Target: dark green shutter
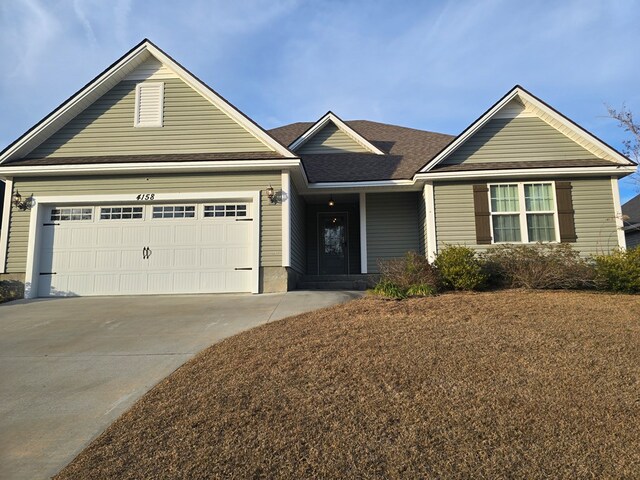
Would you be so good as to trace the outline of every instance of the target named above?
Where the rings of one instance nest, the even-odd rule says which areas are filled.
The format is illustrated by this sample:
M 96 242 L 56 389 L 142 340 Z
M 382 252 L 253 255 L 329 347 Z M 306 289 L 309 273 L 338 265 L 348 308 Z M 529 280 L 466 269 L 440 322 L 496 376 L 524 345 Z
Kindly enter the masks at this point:
M 491 244 L 492 239 L 491 232 L 491 223 L 489 206 L 488 189 L 487 184 L 480 184 L 476 185 L 473 185 L 473 191 L 475 218 L 476 236 L 476 244 Z
M 574 212 L 572 200 L 572 187 L 571 182 L 565 181 L 560 182 L 556 182 L 556 198 L 558 215 L 560 239 L 561 243 L 576 242 L 577 238 L 575 229 Z

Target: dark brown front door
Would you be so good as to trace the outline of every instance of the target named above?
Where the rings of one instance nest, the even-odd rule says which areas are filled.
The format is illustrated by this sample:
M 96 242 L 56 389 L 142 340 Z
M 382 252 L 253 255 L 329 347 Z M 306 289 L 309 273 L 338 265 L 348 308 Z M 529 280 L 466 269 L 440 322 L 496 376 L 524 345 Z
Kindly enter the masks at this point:
M 319 272 L 321 275 L 334 274 L 347 274 L 348 258 L 347 232 L 348 216 L 346 213 L 323 213 L 318 215 L 319 225 Z

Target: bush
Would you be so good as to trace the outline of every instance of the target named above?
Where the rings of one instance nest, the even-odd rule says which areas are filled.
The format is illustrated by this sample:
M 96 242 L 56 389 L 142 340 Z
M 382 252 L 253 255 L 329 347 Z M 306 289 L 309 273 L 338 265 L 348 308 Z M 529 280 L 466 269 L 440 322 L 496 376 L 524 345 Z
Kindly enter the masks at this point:
M 569 244 L 553 244 L 513 245 L 509 244 L 496 247 L 484 255 L 487 270 L 490 274 L 492 283 L 512 288 L 549 289 L 568 289 L 589 288 L 594 286 L 594 270 L 592 265 L 586 260 L 580 257 L 578 252 L 572 249 Z
M 393 298 L 405 298 L 408 296 L 423 296 L 435 294 L 438 288 L 438 277 L 437 272 L 425 257 L 413 252 L 408 252 L 404 257 L 396 259 L 384 260 L 379 262 L 379 267 L 381 275 L 380 281 L 375 287 L 374 292 L 378 294 Z
M 635 249 L 624 251 L 616 251 L 609 255 L 598 255 L 593 257 L 595 263 L 596 285 L 600 288 L 618 292 L 631 293 L 640 293 L 640 247 Z
M 482 261 L 476 255 L 474 250 L 464 246 L 446 245 L 437 256 L 434 263 L 439 272 L 442 284 L 447 288 L 458 290 L 477 290 L 481 288 L 485 285 L 487 279 L 487 275 L 484 270 Z

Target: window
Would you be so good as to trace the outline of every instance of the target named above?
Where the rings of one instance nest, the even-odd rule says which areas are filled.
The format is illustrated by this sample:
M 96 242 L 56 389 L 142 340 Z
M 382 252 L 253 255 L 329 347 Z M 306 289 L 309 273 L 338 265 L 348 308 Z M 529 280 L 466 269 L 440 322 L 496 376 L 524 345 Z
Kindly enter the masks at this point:
M 195 206 L 154 206 L 152 216 L 154 219 L 167 218 L 195 218 Z
M 92 210 L 94 209 L 90 208 L 56 208 L 51 210 L 51 215 L 50 217 L 51 221 L 69 221 L 88 220 L 92 220 Z
M 204 217 L 247 217 L 247 205 L 241 204 L 234 204 L 230 205 L 204 205 Z
M 143 207 L 102 207 L 100 213 L 100 220 L 136 219 L 142 219 L 143 215 Z
M 491 222 L 494 243 L 543 242 L 550 242 L 557 241 L 556 226 L 556 207 L 552 183 L 516 183 L 512 184 L 500 184 L 490 185 L 490 200 Z
M 163 127 L 163 109 L 164 83 L 160 82 L 143 82 L 136 85 L 135 110 L 134 127 Z

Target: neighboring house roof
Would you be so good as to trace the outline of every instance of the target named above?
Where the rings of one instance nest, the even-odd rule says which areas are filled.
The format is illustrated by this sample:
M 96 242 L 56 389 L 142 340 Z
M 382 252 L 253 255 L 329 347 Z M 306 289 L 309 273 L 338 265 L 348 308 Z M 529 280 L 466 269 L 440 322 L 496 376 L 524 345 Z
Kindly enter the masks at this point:
M 345 121 L 344 123 L 385 154 L 364 153 L 300 154 L 301 159 L 310 182 L 342 182 L 410 179 L 424 164 L 426 159 L 430 159 L 456 137 L 449 135 L 363 120 Z M 318 122 L 300 122 L 269 130 L 270 134 L 284 145 L 290 145 Z
M 624 204 L 621 208 L 623 216 L 629 217 L 625 219 L 625 225 L 636 225 L 640 226 L 640 194 L 639 194 Z

